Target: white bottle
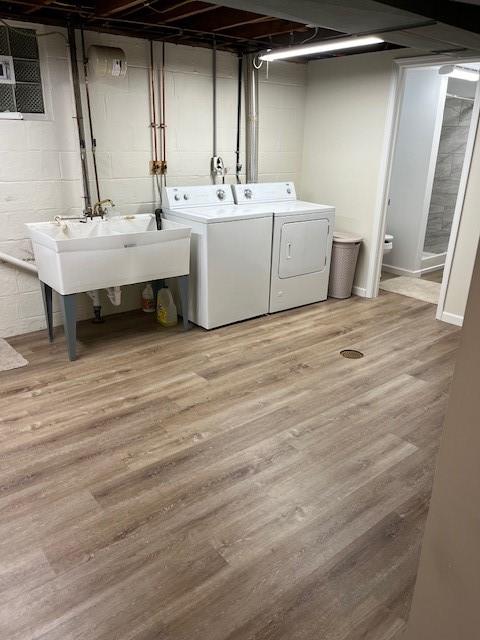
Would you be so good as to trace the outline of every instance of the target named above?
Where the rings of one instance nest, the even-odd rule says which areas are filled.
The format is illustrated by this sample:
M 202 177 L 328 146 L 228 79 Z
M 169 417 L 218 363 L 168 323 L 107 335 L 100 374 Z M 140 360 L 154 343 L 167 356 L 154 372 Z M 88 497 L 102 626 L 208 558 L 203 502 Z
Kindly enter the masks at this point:
M 155 312 L 155 303 L 153 289 L 149 282 L 145 287 L 142 293 L 142 307 L 143 311 L 147 313 L 151 313 Z

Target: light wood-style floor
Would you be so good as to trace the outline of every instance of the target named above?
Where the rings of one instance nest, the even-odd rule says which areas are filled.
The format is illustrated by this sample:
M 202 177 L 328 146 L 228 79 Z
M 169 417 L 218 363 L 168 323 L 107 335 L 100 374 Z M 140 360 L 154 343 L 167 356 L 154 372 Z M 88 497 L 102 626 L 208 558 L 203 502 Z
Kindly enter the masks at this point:
M 374 302 L 356 298 L 319 304 L 208 332 L 195 329 L 186 334 L 156 327 L 149 316 L 133 314 L 108 319 L 106 326 L 80 325 L 79 361 L 68 364 L 62 337 L 51 347 L 42 332 L 9 340 L 31 362 L 28 367 L 0 374 L 0 639 L 18 640 L 391 640 L 403 632 L 410 602 L 459 331 L 434 319 L 435 307 L 403 296 L 383 293 Z M 362 360 L 347 360 L 338 355 L 341 348 L 359 348 L 366 354 Z
M 444 270 L 442 268 L 435 271 L 426 273 L 422 275 L 422 279 L 440 283 L 442 282 Z M 388 272 L 382 270 L 381 280 L 386 280 L 398 277 L 398 275 Z

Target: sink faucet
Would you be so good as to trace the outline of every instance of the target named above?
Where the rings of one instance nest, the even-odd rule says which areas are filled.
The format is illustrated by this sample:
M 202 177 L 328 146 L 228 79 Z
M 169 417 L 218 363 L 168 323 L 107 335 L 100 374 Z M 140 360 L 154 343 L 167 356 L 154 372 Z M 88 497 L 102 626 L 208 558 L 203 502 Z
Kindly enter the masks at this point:
M 95 203 L 91 212 L 84 214 L 88 217 L 98 217 L 98 216 L 102 218 L 106 215 L 107 211 L 106 210 L 106 206 L 114 207 L 115 205 L 111 199 L 104 199 Z
M 90 218 L 92 221 L 94 217 L 100 217 L 103 219 L 107 213 L 106 206 L 114 207 L 115 205 L 111 199 L 106 199 L 98 201 L 94 204 L 93 208 L 89 206 L 85 208 L 82 215 L 76 216 L 55 216 L 54 220 L 57 224 L 61 224 L 65 221 L 71 221 L 76 220 L 82 222 L 86 222 Z

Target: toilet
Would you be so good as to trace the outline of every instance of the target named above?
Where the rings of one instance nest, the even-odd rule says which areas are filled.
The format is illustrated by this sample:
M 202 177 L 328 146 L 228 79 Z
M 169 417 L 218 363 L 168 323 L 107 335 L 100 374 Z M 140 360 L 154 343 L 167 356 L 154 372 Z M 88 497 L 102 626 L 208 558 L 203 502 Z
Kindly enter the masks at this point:
M 394 236 L 390 234 L 385 234 L 383 250 L 384 255 L 391 252 L 393 248 L 393 242 Z

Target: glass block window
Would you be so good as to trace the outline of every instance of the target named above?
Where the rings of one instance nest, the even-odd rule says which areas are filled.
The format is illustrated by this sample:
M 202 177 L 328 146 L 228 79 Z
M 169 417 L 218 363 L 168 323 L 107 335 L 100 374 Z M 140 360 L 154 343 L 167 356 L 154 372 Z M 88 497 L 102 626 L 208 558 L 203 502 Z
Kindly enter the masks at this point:
M 15 31 L 4 26 L 0 26 L 0 55 L 12 56 L 15 76 L 15 84 L 0 84 L 0 112 L 10 111 L 26 114 L 41 114 L 45 113 L 37 38 L 34 30 L 15 27 Z

